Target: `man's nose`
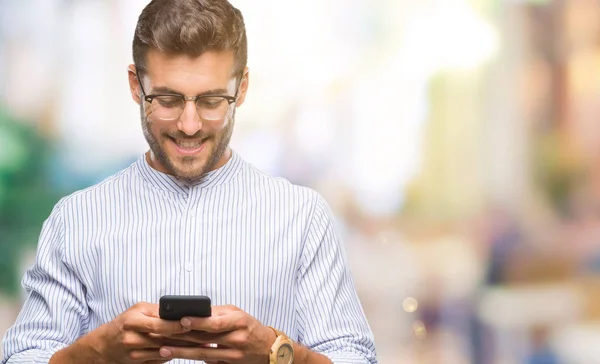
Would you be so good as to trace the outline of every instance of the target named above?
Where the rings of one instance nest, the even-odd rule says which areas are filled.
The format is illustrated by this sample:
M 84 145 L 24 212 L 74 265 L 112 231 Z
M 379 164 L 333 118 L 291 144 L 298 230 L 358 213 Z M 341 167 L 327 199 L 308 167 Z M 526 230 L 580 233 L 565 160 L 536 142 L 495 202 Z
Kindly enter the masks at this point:
M 202 122 L 198 114 L 196 107 L 196 103 L 193 101 L 185 101 L 184 108 L 178 122 L 178 128 L 182 131 L 187 135 L 193 135 L 197 133 L 202 127 Z

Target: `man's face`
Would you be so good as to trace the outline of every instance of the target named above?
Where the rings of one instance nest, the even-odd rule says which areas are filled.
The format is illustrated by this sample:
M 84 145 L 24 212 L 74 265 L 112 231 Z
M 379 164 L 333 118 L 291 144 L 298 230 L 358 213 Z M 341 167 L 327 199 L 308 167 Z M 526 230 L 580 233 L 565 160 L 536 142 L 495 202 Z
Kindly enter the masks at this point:
M 226 163 L 230 155 L 228 148 L 234 124 L 235 107 L 243 103 L 248 84 L 246 75 L 239 86 L 238 100 L 232 104 L 224 118 L 220 120 L 204 120 L 199 117 L 195 102 L 187 102 L 179 119 L 166 121 L 153 116 L 151 104 L 140 98 L 141 94 L 134 68 L 130 65 L 129 70 L 130 87 L 134 100 L 140 104 L 143 133 L 150 147 L 149 162 L 153 168 L 181 179 L 190 180 L 198 179 L 208 172 L 220 167 Z M 146 95 L 172 93 L 188 96 L 193 96 L 206 94 L 235 96 L 240 75 L 233 75 L 234 65 L 234 57 L 232 52 L 207 52 L 196 58 L 183 55 L 168 55 L 155 50 L 150 50 L 147 55 L 147 65 L 145 74 L 140 76 Z

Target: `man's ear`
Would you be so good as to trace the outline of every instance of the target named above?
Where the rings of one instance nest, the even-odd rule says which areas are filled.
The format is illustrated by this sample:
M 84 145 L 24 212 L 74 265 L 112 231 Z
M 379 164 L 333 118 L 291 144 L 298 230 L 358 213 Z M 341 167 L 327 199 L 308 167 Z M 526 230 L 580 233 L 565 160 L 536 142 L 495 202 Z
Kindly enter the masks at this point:
M 131 64 L 128 67 L 128 78 L 131 95 L 133 99 L 137 104 L 141 104 L 141 95 L 140 84 L 141 80 L 138 81 L 135 65 Z
M 249 69 L 250 68 L 246 67 L 243 74 L 241 82 L 239 87 L 238 98 L 236 103 L 236 107 L 240 106 L 244 103 L 246 95 L 248 90 L 249 84 Z

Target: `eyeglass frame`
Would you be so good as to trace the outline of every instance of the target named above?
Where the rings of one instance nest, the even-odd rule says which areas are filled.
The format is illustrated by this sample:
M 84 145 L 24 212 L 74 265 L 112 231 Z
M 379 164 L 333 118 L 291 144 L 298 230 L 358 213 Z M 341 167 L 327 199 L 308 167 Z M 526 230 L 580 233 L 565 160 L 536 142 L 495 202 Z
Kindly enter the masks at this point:
M 152 102 L 156 97 L 165 96 L 180 97 L 183 101 L 182 112 L 178 118 L 172 120 L 166 119 L 159 119 L 163 121 L 174 121 L 179 119 L 183 113 L 185 106 L 188 101 L 193 101 L 196 106 L 196 111 L 199 117 L 202 119 L 198 111 L 198 100 L 204 98 L 217 97 L 221 97 L 228 102 L 228 109 L 232 103 L 236 102 L 238 98 L 239 89 L 243 80 L 244 73 L 242 73 L 238 84 L 236 87 L 236 92 L 234 96 L 226 95 L 206 95 L 186 96 L 182 94 L 173 93 L 169 93 L 153 94 L 147 95 L 144 89 L 139 72 L 136 68 L 135 72 L 142 94 L 144 101 L 149 102 L 152 108 Z M 208 120 L 211 121 L 216 121 L 214 120 Z

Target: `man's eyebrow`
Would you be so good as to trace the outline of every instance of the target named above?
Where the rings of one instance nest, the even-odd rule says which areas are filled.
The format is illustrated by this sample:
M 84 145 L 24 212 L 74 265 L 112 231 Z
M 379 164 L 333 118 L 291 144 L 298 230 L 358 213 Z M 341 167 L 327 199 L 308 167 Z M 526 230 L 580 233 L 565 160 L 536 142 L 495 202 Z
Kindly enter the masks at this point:
M 160 87 L 152 88 L 152 94 L 169 94 L 182 95 L 184 94 L 180 92 L 165 86 L 158 86 Z M 214 95 L 227 95 L 228 90 L 223 88 L 217 88 L 219 89 L 214 89 L 208 90 L 197 95 L 197 96 Z

